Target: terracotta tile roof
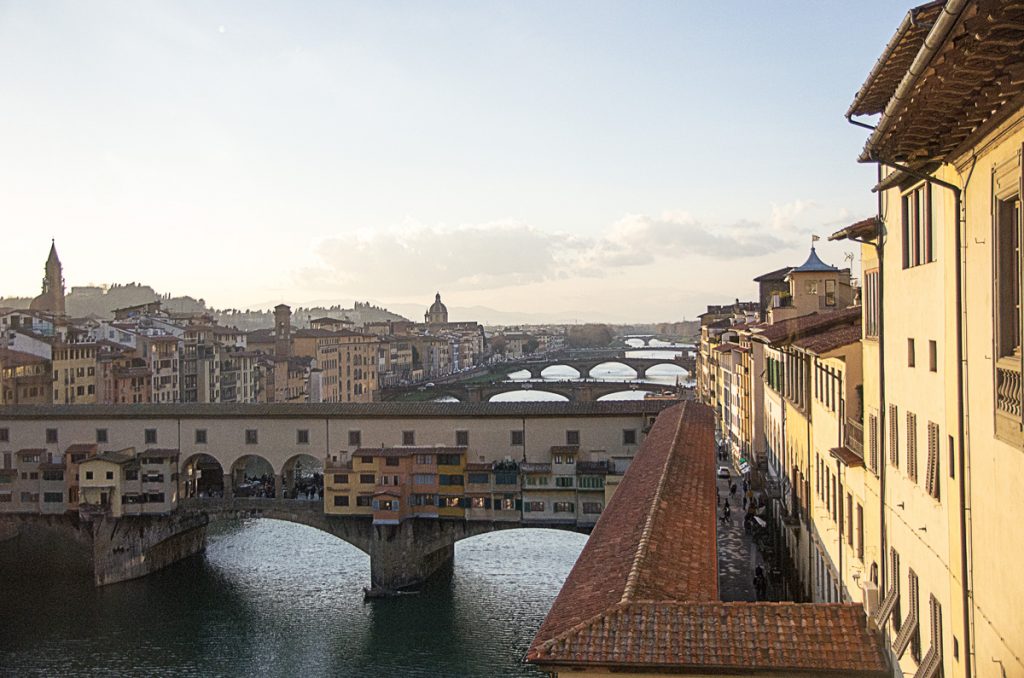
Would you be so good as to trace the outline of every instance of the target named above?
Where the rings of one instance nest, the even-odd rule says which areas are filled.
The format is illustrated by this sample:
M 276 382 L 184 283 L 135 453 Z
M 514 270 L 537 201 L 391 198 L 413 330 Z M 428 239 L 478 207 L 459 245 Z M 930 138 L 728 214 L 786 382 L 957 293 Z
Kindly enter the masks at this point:
M 579 445 L 554 445 L 556 446 L 551 446 L 550 451 L 553 453 L 574 453 L 579 451 Z
M 7 349 L 0 349 L 0 366 L 7 368 L 12 368 L 21 366 L 41 364 L 49 362 L 47 358 L 38 356 L 24 352 Z
M 864 467 L 864 462 L 863 457 L 845 446 L 842 446 L 830 449 L 830 454 L 840 460 L 841 462 L 849 467 Z
M 847 114 L 853 116 L 878 114 L 882 112 L 917 54 L 946 0 L 936 0 L 910 10 L 887 45 L 848 109 Z
M 835 232 L 827 238 L 831 241 L 841 240 L 849 238 L 870 239 L 876 238 L 880 232 L 880 228 L 881 222 L 877 216 L 873 216 L 854 223 Z
M 861 606 L 854 604 L 722 603 L 718 599 L 715 503 L 714 415 L 712 409 L 692 401 L 671 407 L 661 413 L 594 529 L 527 653 L 526 660 L 552 670 L 561 667 L 583 670 L 599 667 L 648 673 L 766 673 L 781 675 L 807 671 L 874 676 L 888 675 L 886 661 L 877 639 L 868 630 Z
M 859 307 L 849 308 L 828 313 L 815 313 L 786 320 L 767 326 L 763 331 L 754 336 L 768 341 L 773 344 L 788 343 L 809 334 L 826 330 L 844 324 L 849 325 L 860 321 L 861 311 Z
M 793 345 L 813 353 L 821 355 L 845 346 L 855 344 L 861 340 L 861 330 L 860 315 L 858 314 L 856 323 L 851 325 L 843 325 L 818 333 L 802 337 L 793 341 Z
M 541 663 L 555 665 L 601 665 L 619 668 L 674 670 L 678 672 L 762 671 L 786 674 L 799 671 L 818 671 L 853 672 L 859 675 L 888 675 L 886 664 L 877 644 L 867 629 L 862 608 L 854 604 L 722 603 L 640 601 L 618 604 L 604 614 L 579 625 L 542 650 Z
M 397 446 L 395 447 L 365 448 L 358 448 L 354 454 L 358 456 L 401 457 L 410 456 L 416 454 L 445 454 L 466 453 L 467 447 L 449 446 Z
M 172 419 L 193 417 L 212 418 L 238 417 L 255 419 L 272 418 L 391 418 L 484 417 L 510 418 L 523 417 L 578 417 L 656 414 L 672 404 L 665 401 L 615 401 L 473 403 L 449 402 L 310 403 L 267 403 L 263 404 L 199 403 L 99 405 L 17 405 L 0 407 L 0 420 L 51 418 L 56 419 L 128 418 L 158 419 L 165 418 Z
M 467 471 L 488 471 L 492 470 L 492 462 L 467 462 L 465 466 Z
M 755 282 L 783 282 L 793 267 L 783 267 L 756 277 L 752 280 Z
M 97 444 L 89 443 L 76 443 L 68 446 L 65 451 L 65 454 L 84 453 L 95 453 L 98 448 Z

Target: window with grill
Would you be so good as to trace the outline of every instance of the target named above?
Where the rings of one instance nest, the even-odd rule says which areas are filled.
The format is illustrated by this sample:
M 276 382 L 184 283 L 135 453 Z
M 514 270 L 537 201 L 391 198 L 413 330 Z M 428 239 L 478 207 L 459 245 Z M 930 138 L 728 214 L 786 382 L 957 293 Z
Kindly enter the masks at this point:
M 567 430 L 566 433 L 566 445 L 580 445 L 580 432 L 577 430 Z
M 411 446 L 415 445 L 415 431 L 402 431 L 402 444 L 405 446 Z
M 455 432 L 455 446 L 469 446 L 469 432 L 466 430 L 459 430 Z
M 520 446 L 524 445 L 524 430 L 511 430 L 510 433 L 510 444 L 514 446 Z
M 915 414 L 908 412 L 906 415 L 906 423 L 907 427 L 906 438 L 906 467 L 908 478 L 916 483 L 918 479 L 917 464 L 917 422 Z
M 144 440 L 145 444 L 157 444 L 157 430 L 152 428 L 144 430 Z
M 899 466 L 898 441 L 898 409 L 896 405 L 889 405 L 889 460 L 891 465 L 898 468 Z
M 258 431 L 255 429 L 247 429 L 245 432 L 245 444 L 258 444 Z
M 309 429 L 298 429 L 296 434 L 297 438 L 297 444 L 309 444 Z
M 933 422 L 928 422 L 927 429 L 927 457 L 926 480 L 926 490 L 930 496 L 937 500 L 941 499 L 940 494 L 939 442 L 940 438 L 938 425 Z
M 361 446 L 361 431 L 357 430 L 349 430 L 348 433 L 348 442 L 349 446 L 357 447 Z

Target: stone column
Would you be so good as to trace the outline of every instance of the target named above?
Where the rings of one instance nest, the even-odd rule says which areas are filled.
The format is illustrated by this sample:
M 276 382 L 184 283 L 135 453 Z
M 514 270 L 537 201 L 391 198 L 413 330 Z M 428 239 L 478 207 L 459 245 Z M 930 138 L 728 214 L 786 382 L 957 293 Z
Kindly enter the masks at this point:
M 233 498 L 233 486 L 232 477 L 231 473 L 223 473 L 223 495 L 225 499 Z
M 454 536 L 446 532 L 444 524 L 437 520 L 409 519 L 398 525 L 382 525 L 373 527 L 369 551 L 371 562 L 371 584 L 373 588 L 394 591 L 421 585 L 435 575 L 450 570 L 454 560 Z
M 284 492 L 283 494 L 284 485 L 284 481 L 283 474 L 275 474 L 274 478 L 275 494 L 275 498 L 279 500 L 284 498 Z

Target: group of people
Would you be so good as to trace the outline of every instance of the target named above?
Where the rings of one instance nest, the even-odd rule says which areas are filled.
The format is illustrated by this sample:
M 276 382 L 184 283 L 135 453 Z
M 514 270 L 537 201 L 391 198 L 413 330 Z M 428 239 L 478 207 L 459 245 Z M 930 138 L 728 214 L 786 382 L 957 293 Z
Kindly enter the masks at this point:
M 310 476 L 296 478 L 294 490 L 294 494 L 291 498 L 311 500 L 319 500 L 323 498 L 324 477 L 322 473 L 315 472 Z
M 756 524 L 755 518 L 757 509 L 757 501 L 748 481 L 745 477 L 742 481 L 742 505 L 744 512 L 744 528 L 747 533 L 754 531 Z M 716 487 L 716 503 L 721 507 L 720 518 L 723 524 L 731 523 L 732 503 L 737 499 L 737 495 L 740 491 L 740 486 L 735 482 L 731 482 L 729 486 L 729 494 L 723 500 Z M 759 564 L 756 566 L 753 579 L 757 600 L 767 600 L 768 583 L 763 566 Z M 720 449 L 720 459 L 722 454 Z

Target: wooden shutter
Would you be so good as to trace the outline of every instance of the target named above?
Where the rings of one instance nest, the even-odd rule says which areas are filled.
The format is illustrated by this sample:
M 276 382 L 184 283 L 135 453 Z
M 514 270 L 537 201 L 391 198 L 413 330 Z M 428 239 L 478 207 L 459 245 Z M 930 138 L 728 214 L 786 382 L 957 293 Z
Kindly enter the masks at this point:
M 898 468 L 899 464 L 898 449 L 898 410 L 896 405 L 889 405 L 889 432 L 890 436 L 889 447 L 889 457 L 891 465 Z
M 939 440 L 939 430 L 938 425 L 933 422 L 929 422 L 927 427 L 928 433 L 928 453 L 926 485 L 926 489 L 929 495 L 936 499 L 940 499 Z
M 873 414 L 869 416 L 869 461 L 871 471 L 877 475 L 879 470 L 878 429 L 878 420 L 877 416 Z
M 917 452 L 916 435 L 917 431 L 916 418 L 915 414 L 908 412 L 906 418 L 907 431 L 906 436 L 907 443 L 906 448 L 906 467 L 908 478 L 916 483 L 918 479 L 917 466 Z

